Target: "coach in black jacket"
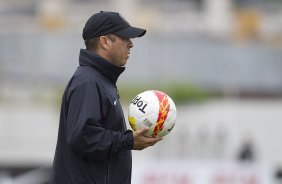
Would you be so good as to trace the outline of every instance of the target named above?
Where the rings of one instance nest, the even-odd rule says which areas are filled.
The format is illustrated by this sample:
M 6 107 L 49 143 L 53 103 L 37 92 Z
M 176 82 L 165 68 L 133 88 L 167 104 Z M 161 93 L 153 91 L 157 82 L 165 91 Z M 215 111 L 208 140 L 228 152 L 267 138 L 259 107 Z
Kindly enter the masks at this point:
M 124 66 L 127 62 L 128 56 L 133 45 L 130 39 L 143 36 L 146 30 L 130 26 L 118 13 L 101 11 L 88 19 L 83 30 L 83 37 L 85 41 L 86 49 L 80 49 L 79 66 L 67 86 L 63 95 L 57 144 L 51 179 L 51 184 L 130 184 L 132 163 L 131 154 L 131 149 L 141 150 L 158 142 L 162 138 L 148 138 L 143 136 L 143 133 L 147 131 L 147 128 L 134 132 L 127 130 L 123 113 L 116 86 L 116 82 L 120 74 L 125 70 Z

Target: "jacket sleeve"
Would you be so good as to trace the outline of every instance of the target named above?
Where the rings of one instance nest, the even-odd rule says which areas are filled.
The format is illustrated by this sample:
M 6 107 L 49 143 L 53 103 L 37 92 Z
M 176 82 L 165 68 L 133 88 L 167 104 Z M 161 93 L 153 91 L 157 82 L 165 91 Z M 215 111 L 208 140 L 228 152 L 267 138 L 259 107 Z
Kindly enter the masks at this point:
M 133 135 L 132 131 L 120 132 L 116 132 L 109 130 L 104 129 L 101 124 L 101 120 L 100 97 L 98 89 L 94 84 L 88 83 L 84 83 L 73 89 L 68 98 L 67 126 L 67 136 L 68 144 L 78 153 L 86 157 L 89 157 L 93 159 L 102 160 L 106 159 L 110 155 L 117 155 L 121 151 L 125 149 L 132 149 L 133 145 Z

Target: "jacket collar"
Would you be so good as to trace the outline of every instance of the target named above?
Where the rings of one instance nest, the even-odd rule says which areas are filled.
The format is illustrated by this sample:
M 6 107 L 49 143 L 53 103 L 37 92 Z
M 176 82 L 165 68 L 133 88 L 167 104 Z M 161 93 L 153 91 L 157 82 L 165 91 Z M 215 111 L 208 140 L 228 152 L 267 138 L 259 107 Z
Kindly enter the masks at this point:
M 79 61 L 79 65 L 82 66 L 89 66 L 95 69 L 101 73 L 108 78 L 115 84 L 119 76 L 125 69 L 125 67 L 118 67 L 112 64 L 95 53 L 96 52 L 85 50 L 87 49 L 81 49 L 80 52 Z

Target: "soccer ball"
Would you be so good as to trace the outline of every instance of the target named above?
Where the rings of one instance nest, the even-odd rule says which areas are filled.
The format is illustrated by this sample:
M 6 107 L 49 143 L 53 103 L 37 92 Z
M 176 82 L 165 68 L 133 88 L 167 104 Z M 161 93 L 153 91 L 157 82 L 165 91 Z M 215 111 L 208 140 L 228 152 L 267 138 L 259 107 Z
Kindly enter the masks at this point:
M 168 134 L 173 128 L 175 124 L 177 111 L 176 112 L 176 107 L 172 99 L 168 95 L 163 92 L 155 90 L 148 90 L 137 95 L 131 102 L 129 106 L 128 119 L 131 126 L 134 131 L 141 129 L 147 126 L 150 129 L 143 136 L 150 137 L 162 137 Z

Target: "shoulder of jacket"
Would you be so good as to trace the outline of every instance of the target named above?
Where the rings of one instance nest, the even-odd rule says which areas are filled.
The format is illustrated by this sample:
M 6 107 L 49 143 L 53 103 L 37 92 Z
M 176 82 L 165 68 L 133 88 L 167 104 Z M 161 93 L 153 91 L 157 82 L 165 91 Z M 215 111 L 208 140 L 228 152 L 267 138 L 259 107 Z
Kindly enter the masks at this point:
M 98 80 L 99 82 L 101 80 L 99 75 L 100 75 L 95 69 L 91 69 L 91 67 L 84 66 L 82 67 L 78 67 L 74 74 L 73 75 L 70 81 L 69 88 L 70 89 L 74 89 L 80 86 L 90 86 L 98 84 Z

